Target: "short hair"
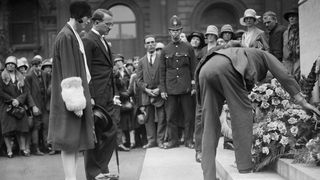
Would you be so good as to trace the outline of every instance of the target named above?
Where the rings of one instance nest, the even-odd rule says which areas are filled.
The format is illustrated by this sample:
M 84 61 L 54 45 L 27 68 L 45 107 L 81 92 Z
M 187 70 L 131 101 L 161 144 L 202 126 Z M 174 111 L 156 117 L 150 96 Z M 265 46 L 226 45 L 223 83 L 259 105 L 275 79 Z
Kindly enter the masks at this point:
M 96 10 L 95 10 L 92 16 L 91 20 L 96 21 L 103 21 L 104 15 L 107 14 L 112 17 L 113 17 L 113 15 L 111 11 L 104 9 L 98 9 Z
M 76 2 L 72 2 L 69 7 L 70 14 L 71 18 L 73 18 L 77 20 L 79 20 L 84 17 L 91 17 L 91 8 L 89 4 L 85 1 L 74 1 Z
M 156 39 L 155 36 L 156 35 L 149 34 L 145 36 L 144 39 L 145 40 L 148 38 L 152 38 Z
M 268 11 L 263 14 L 263 18 L 264 18 L 268 16 L 270 16 L 273 20 L 277 20 L 277 16 L 275 12 L 271 11 Z

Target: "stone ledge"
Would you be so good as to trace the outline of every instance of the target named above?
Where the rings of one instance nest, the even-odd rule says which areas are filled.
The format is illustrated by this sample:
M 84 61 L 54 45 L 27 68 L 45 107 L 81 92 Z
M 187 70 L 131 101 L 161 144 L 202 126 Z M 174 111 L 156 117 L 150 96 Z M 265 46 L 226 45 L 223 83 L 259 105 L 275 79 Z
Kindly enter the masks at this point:
M 286 179 L 291 180 L 315 180 L 320 179 L 320 167 L 308 165 L 306 164 L 293 164 L 292 161 L 294 160 L 290 159 L 279 159 L 277 163 L 275 168 L 276 172 Z
M 216 164 L 217 172 L 217 176 L 222 180 L 286 180 L 274 171 L 268 170 L 270 171 L 256 172 L 257 173 L 240 174 L 236 168 L 234 151 L 228 150 L 224 150 L 223 147 L 223 138 L 220 138 L 219 145 L 217 151 Z

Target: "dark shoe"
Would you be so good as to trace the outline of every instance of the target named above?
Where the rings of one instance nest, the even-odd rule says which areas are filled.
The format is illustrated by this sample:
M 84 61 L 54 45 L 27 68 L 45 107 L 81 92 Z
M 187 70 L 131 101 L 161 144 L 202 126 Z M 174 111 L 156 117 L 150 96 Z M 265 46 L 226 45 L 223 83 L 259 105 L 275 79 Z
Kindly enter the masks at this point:
M 194 149 L 194 145 L 195 147 L 194 143 L 190 142 L 188 143 L 187 144 L 186 142 L 185 147 L 191 148 L 189 149 Z
M 179 147 L 179 144 L 177 143 L 168 142 L 164 143 L 164 149 L 171 149 L 172 148 Z
M 223 146 L 224 146 L 224 149 L 234 150 L 234 146 L 232 142 L 225 142 Z
M 252 173 L 253 172 L 252 168 L 248 168 L 250 169 L 240 170 L 239 169 L 239 173 L 244 174 L 248 173 Z
M 202 153 L 199 151 L 197 151 L 195 156 L 196 162 L 201 163 L 202 159 Z
M 155 147 L 157 145 L 154 143 L 149 143 L 143 146 L 144 149 Z
M 118 145 L 118 150 L 121 151 L 127 151 L 125 152 L 130 151 L 130 149 L 126 147 L 122 144 L 120 145 Z
M 7 155 L 8 158 L 13 158 L 13 153 L 12 152 L 8 152 Z

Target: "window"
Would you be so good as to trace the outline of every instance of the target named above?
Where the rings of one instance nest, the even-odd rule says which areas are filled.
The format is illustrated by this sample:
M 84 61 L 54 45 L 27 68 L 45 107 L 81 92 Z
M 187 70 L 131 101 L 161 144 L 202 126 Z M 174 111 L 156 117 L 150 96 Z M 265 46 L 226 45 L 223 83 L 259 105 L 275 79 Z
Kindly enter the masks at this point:
M 137 37 L 136 24 L 136 18 L 134 14 L 131 9 L 130 10 L 127 6 L 121 5 L 117 5 L 110 8 L 110 10 L 113 14 L 114 21 L 114 25 L 108 36 L 108 38 L 113 39 L 134 39 Z
M 35 16 L 36 6 L 36 2 L 33 0 L 16 0 L 14 1 L 10 1 L 9 6 L 10 15 L 9 16 L 9 33 L 10 43 L 11 45 L 15 45 L 34 44 L 36 41 L 37 32 L 36 27 L 36 20 Z

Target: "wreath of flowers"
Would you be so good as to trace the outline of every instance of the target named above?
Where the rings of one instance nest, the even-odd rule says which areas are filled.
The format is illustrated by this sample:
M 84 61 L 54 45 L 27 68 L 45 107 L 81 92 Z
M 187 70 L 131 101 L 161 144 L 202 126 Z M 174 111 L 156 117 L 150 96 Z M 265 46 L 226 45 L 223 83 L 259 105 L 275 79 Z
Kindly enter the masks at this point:
M 248 96 L 252 103 L 255 110 L 255 121 L 253 131 L 253 137 L 252 154 L 254 165 L 254 170 L 258 171 L 278 159 L 279 157 L 286 156 L 293 153 L 297 149 L 305 146 L 307 142 L 306 139 L 310 139 L 310 138 L 317 128 L 317 118 L 309 114 L 298 105 L 295 105 L 291 99 L 289 94 L 284 90 L 276 79 L 272 79 L 270 83 L 261 84 L 260 86 L 255 86 L 252 91 Z M 311 148 L 309 148 L 319 150 L 312 156 L 320 159 L 320 148 Z M 320 140 L 310 144 L 314 144 L 318 143 L 319 147 L 320 147 Z M 310 145 L 308 146 L 312 147 L 314 146 Z

